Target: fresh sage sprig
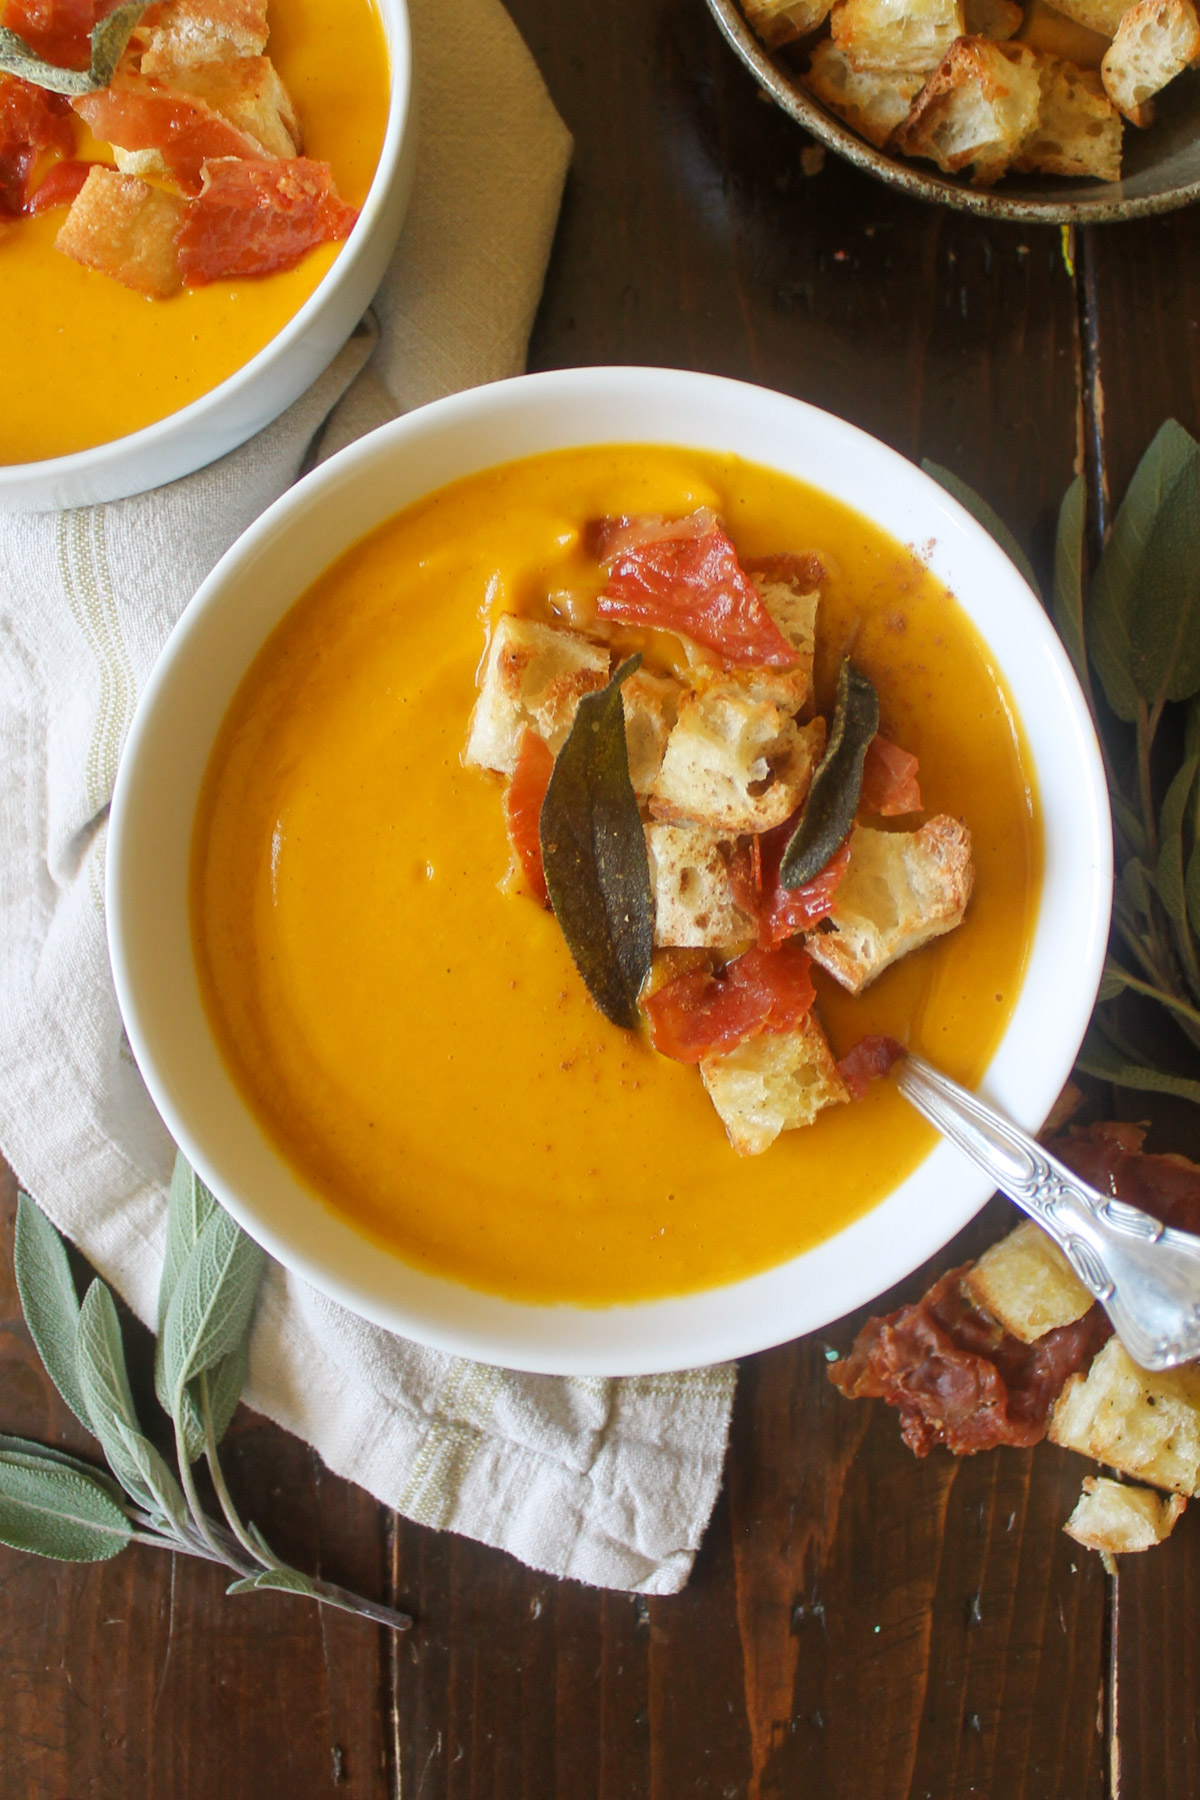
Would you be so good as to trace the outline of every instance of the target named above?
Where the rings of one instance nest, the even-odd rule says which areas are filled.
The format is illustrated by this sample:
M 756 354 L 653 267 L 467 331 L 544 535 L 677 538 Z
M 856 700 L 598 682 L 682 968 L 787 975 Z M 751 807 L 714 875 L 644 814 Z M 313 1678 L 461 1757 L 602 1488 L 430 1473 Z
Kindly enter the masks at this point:
M 1159 1066 L 1132 1040 L 1121 1019 L 1118 1001 L 1127 992 L 1157 1004 L 1193 1046 L 1200 1048 L 1200 445 L 1174 420 L 1161 427 L 1139 464 L 1088 581 L 1086 488 L 1078 476 L 1063 499 L 1056 536 L 1052 614 L 1099 727 L 1114 823 L 1116 862 L 1112 938 L 1098 1003 L 1077 1064 L 1083 1072 L 1133 1089 L 1167 1093 L 1200 1103 L 1200 1081 Z M 1028 563 L 987 504 L 944 470 L 926 462 L 925 468 L 989 529 L 1039 593 Z
M 90 34 L 90 62 L 87 70 L 68 69 L 47 61 L 35 53 L 17 33 L 0 25 L 0 71 L 59 94 L 77 96 L 103 89 L 110 84 L 134 30 L 147 10 L 151 0 L 125 0 L 95 25 Z
M 64 1561 L 103 1561 L 136 1542 L 217 1562 L 235 1574 L 228 1594 L 267 1588 L 297 1593 L 402 1631 L 412 1625 L 410 1617 L 282 1564 L 252 1524 L 242 1522 L 224 1479 L 217 1448 L 237 1406 L 246 1376 L 250 1325 L 265 1260 L 261 1250 L 220 1207 L 181 1154 L 176 1161 L 169 1199 L 167 1250 L 160 1284 L 155 1390 L 174 1423 L 177 1469 L 172 1468 L 141 1428 L 131 1391 L 117 1310 L 107 1285 L 94 1278 L 80 1304 L 62 1238 L 27 1193 L 19 1194 L 14 1260 L 20 1302 L 35 1346 L 55 1386 L 79 1421 L 100 1442 L 109 1470 L 35 1442 L 0 1435 L 0 1543 Z M 205 1460 L 225 1524 L 205 1513 L 197 1489 L 193 1465 Z

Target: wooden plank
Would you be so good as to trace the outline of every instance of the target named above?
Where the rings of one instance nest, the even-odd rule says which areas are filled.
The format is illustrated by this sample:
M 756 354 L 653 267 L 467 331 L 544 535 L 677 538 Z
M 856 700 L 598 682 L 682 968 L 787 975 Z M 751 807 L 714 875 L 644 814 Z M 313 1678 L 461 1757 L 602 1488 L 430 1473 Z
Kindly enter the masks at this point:
M 2 1787 L 5 1794 L 138 1796 L 138 1800 L 235 1800 L 290 1791 L 302 1796 L 329 1790 L 379 1800 L 389 1793 L 383 1724 L 385 1648 L 378 1627 L 298 1599 L 268 1593 L 226 1600 L 224 1573 L 204 1563 L 135 1546 L 107 1564 L 74 1567 L 0 1549 L 0 1741 L 4 1742 Z M 327 1474 L 304 1446 L 243 1409 L 231 1430 L 223 1459 L 234 1495 L 283 1557 L 378 1598 L 384 1574 L 379 1508 L 362 1491 Z M 22 1320 L 10 1263 L 16 1187 L 6 1169 L 0 1182 L 0 1348 L 4 1376 L 0 1429 L 95 1456 L 97 1448 L 72 1418 L 45 1376 Z M 150 1391 L 150 1336 L 125 1314 L 125 1330 L 140 1399 Z
M 1099 480 L 1112 514 L 1142 453 L 1162 422 L 1171 416 L 1200 436 L 1200 251 L 1193 212 L 1187 211 L 1111 231 L 1096 229 L 1084 235 L 1082 257 Z M 1122 1558 L 1114 1588 L 1113 1794 L 1134 1800 L 1145 1794 L 1188 1794 L 1200 1791 L 1200 1635 L 1196 1603 L 1200 1588 L 1200 1525 L 1193 1510 L 1182 1519 L 1170 1542 L 1149 1554 Z M 1119 1116 L 1153 1121 L 1146 1147 L 1200 1158 L 1200 1118 L 1189 1104 L 1151 1095 L 1118 1093 Z

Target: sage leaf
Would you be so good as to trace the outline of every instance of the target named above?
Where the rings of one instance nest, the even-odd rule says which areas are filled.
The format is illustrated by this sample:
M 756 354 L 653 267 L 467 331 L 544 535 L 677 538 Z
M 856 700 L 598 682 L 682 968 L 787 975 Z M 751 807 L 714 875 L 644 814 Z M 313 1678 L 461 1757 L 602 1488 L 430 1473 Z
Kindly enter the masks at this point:
M 164 1330 L 164 1375 L 177 1424 L 187 1384 L 202 1371 L 208 1370 L 238 1348 L 246 1337 L 265 1261 L 264 1253 L 219 1206 L 207 1220 L 182 1269 L 168 1307 Z
M 1123 1055 L 1119 1049 L 1093 1028 L 1089 1030 L 1077 1060 L 1077 1068 L 1091 1076 L 1137 1091 L 1158 1092 L 1200 1103 L 1200 1082 L 1152 1068 L 1130 1055 Z
M 153 1444 L 142 1434 L 131 1393 L 117 1312 L 109 1289 L 98 1279 L 91 1283 L 81 1309 L 78 1339 L 79 1374 L 92 1425 L 110 1465 L 126 1492 L 140 1505 L 172 1522 L 181 1531 L 188 1512 L 185 1500 L 175 1476 Z
M 285 1568 L 269 1568 L 238 1580 L 229 1585 L 226 1590 L 227 1596 L 265 1590 L 273 1590 L 299 1594 L 309 1597 L 317 1597 L 317 1585 L 311 1578 L 296 1570 Z
M 1115 899 L 1118 905 L 1123 908 L 1128 916 L 1153 922 L 1153 885 L 1150 872 L 1139 858 L 1133 857 L 1126 862 L 1121 871 L 1116 884 Z
M 1114 821 L 1133 854 L 1144 861 L 1148 848 L 1145 829 L 1138 813 L 1116 790 L 1110 787 L 1110 800 Z
M 134 30 L 152 0 L 126 0 L 95 25 L 90 34 L 91 56 L 88 70 L 71 70 L 49 62 L 37 55 L 17 33 L 5 27 L 0 27 L 0 71 L 59 94 L 77 96 L 109 86 Z
M 1193 932 L 1200 936 L 1200 840 L 1192 849 L 1188 862 L 1185 881 L 1185 900 L 1189 922 Z
M 1173 420 L 1162 425 L 1135 471 L 1090 584 L 1088 612 L 1088 649 L 1109 703 L 1117 717 L 1129 723 L 1136 721 L 1139 697 L 1132 670 L 1131 625 L 1142 579 L 1142 563 L 1163 499 L 1196 447 L 1195 441 Z
M 121 1489 L 109 1472 L 59 1449 L 30 1440 L 0 1434 L 0 1456 L 6 1456 L 10 1461 L 36 1464 L 46 1462 L 63 1466 L 99 1483 L 119 1505 L 121 1497 Z
M 878 696 L 871 681 L 844 659 L 838 673 L 835 707 L 826 751 L 815 772 L 801 819 L 782 856 L 779 875 L 783 886 L 792 890 L 813 879 L 835 854 L 851 830 L 860 799 L 865 755 L 879 724 Z
M 1013 534 L 996 512 L 978 493 L 951 471 L 925 458 L 921 468 L 965 508 L 984 528 L 1009 558 L 1038 598 L 1042 598 L 1040 587 L 1028 558 Z
M 76 1347 L 80 1306 L 63 1241 L 51 1223 L 27 1193 L 19 1192 L 14 1248 L 14 1270 L 23 1313 L 38 1354 L 63 1400 L 86 1429 L 92 1430 L 85 1398 L 77 1374 Z
M 1126 972 L 1110 958 L 1107 957 L 1097 995 L 1098 1002 L 1110 1000 L 1119 996 L 1130 984 L 1130 978 Z
M 1068 489 L 1060 509 L 1055 544 L 1053 611 L 1054 622 L 1085 693 L 1091 693 L 1084 636 L 1083 593 L 1083 565 L 1086 516 L 1086 485 L 1082 476 L 1077 476 Z
M 1183 836 L 1184 817 L 1200 765 L 1200 758 L 1189 757 L 1173 778 L 1162 805 L 1159 822 L 1160 849 L 1155 874 L 1155 886 L 1168 916 L 1176 923 L 1184 923 L 1187 916 L 1185 885 Z
M 1129 618 L 1131 650 L 1130 669 L 1139 694 L 1152 710 L 1164 700 L 1185 701 L 1200 689 L 1200 446 L 1189 455 L 1161 502 L 1145 548 Z
M 629 773 L 621 685 L 641 664 L 640 654 L 623 662 L 604 689 L 581 698 L 572 727 L 556 759 L 541 810 L 539 829 L 544 873 L 550 901 L 577 969 L 598 1009 L 615 1025 L 631 1030 L 639 1024 L 638 995 L 651 966 L 654 912 L 645 835 Z
M 0 1541 L 12 1548 L 67 1562 L 90 1562 L 106 1560 L 119 1553 L 131 1540 L 131 1527 L 123 1511 L 98 1479 L 57 1462 L 0 1451 Z
M 168 1199 L 167 1237 L 159 1288 L 154 1371 L 156 1396 L 169 1415 L 176 1409 L 165 1375 L 164 1358 L 165 1324 L 170 1301 L 182 1271 L 204 1227 L 218 1206 L 214 1196 L 181 1152 L 177 1152 Z M 205 1440 L 204 1426 L 194 1394 L 188 1387 L 181 1402 L 181 1422 L 190 1460 L 196 1461 L 203 1452 Z M 231 1407 L 218 1434 L 218 1443 L 233 1412 Z M 244 1372 L 238 1391 L 244 1383 Z

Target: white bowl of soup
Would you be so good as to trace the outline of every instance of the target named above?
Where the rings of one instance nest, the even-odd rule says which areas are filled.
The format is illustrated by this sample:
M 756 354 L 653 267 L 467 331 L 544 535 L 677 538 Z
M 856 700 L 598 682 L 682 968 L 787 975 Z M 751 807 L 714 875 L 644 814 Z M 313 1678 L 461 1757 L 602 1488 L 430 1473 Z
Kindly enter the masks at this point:
M 988 1187 L 882 1080 L 756 1155 L 736 1155 L 696 1073 L 600 1016 L 576 974 L 553 915 L 503 888 L 508 859 L 500 780 L 463 759 L 488 630 L 502 611 L 533 611 L 579 578 L 595 518 L 714 511 L 745 558 L 816 552 L 826 573 L 817 621 L 817 692 L 846 648 L 877 686 L 883 729 L 918 755 L 926 812 L 966 819 L 974 839 L 975 887 L 962 924 L 851 997 L 820 976 L 820 1014 L 838 1057 L 863 1035 L 886 1032 L 922 1052 L 1029 1128 L 1039 1128 L 1070 1071 L 1100 978 L 1111 900 L 1110 827 L 1103 776 L 1089 715 L 1058 639 L 1014 566 L 964 510 L 908 461 L 851 426 L 794 399 L 712 376 L 639 369 L 583 369 L 522 378 L 453 397 L 403 418 L 335 457 L 280 500 L 225 556 L 179 623 L 141 700 L 116 783 L 107 864 L 110 947 L 120 1005 L 138 1063 L 169 1131 L 223 1203 L 281 1261 L 363 1316 L 432 1346 L 522 1369 L 566 1373 L 654 1372 L 738 1356 L 817 1328 L 886 1289 L 945 1243 L 987 1199 Z
M 201 87 L 216 69 L 217 93 L 233 84 L 226 111 L 254 124 L 260 112 L 272 128 L 271 155 L 286 157 L 278 104 L 309 168 L 331 171 L 333 205 L 343 209 L 337 237 L 307 250 L 298 263 L 267 273 L 220 275 L 155 298 L 102 270 L 119 235 L 102 206 L 91 209 L 92 266 L 55 247 L 68 211 L 58 204 L 35 216 L 0 219 L 0 330 L 11 348 L 0 427 L 0 510 L 44 510 L 104 502 L 166 483 L 214 461 L 269 424 L 310 386 L 349 336 L 366 308 L 396 246 L 406 207 L 414 157 L 411 50 L 406 0 L 268 0 L 264 56 L 240 58 L 219 36 L 212 41 L 228 55 L 172 74 L 170 66 L 142 79 L 131 44 L 131 81 L 176 90 Z M 68 113 L 78 140 L 67 156 L 101 165 L 112 186 L 183 211 L 200 180 L 180 192 L 173 170 L 145 170 L 104 140 L 105 125 Z M 212 0 L 217 18 L 252 16 L 259 9 Z M 249 154 L 252 139 L 229 131 L 231 149 Z M 174 7 L 203 14 L 206 0 L 171 0 Z M 174 33 L 185 41 L 196 23 L 189 18 Z M 247 76 L 246 70 L 265 71 L 257 91 Z

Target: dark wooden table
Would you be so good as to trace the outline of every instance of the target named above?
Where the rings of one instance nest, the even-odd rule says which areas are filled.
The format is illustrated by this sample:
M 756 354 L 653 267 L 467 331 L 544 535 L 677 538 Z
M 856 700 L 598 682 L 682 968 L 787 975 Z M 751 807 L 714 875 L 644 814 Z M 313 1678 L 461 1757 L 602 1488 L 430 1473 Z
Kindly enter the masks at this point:
M 1060 1532 L 1086 1465 L 1048 1446 L 963 1460 L 909 1457 L 886 1408 L 843 1403 L 825 1381 L 825 1344 L 848 1344 L 857 1319 L 746 1361 L 741 1374 L 726 1483 L 689 1588 L 678 1598 L 648 1601 L 553 1582 L 477 1545 L 398 1520 L 274 1428 L 243 1412 L 229 1439 L 229 1474 L 248 1510 L 290 1559 L 415 1611 L 420 1623 L 406 1640 L 279 1595 L 225 1601 L 217 1572 L 136 1547 L 112 1563 L 78 1570 L 0 1551 L 0 1797 L 4 1800 L 303 1800 L 335 1790 L 381 1800 L 891 1800 L 979 1796 L 994 1800 L 1187 1800 L 1200 1793 L 1200 1519 L 1189 1515 L 1161 1551 L 1125 1560 L 1115 1580 Z M 530 359 L 534 368 L 627 361 L 710 369 L 790 391 L 856 422 L 908 455 L 949 464 L 993 503 L 1045 571 L 1058 501 L 1075 468 L 1084 466 L 1099 519 L 1164 416 L 1200 427 L 1200 221 L 1194 213 L 1077 234 L 979 222 L 907 201 L 834 160 L 806 175 L 803 136 L 758 93 L 696 0 L 509 0 L 576 143 L 576 157 Z M 23 1326 L 11 1278 L 11 1182 L 0 1276 L 0 1429 L 72 1445 L 83 1439 L 42 1374 Z M 1154 1147 L 1200 1152 L 1188 1111 L 1121 1096 L 1129 1116 L 1155 1115 Z M 995 1202 L 946 1257 L 971 1255 L 1006 1227 L 1007 1208 Z

